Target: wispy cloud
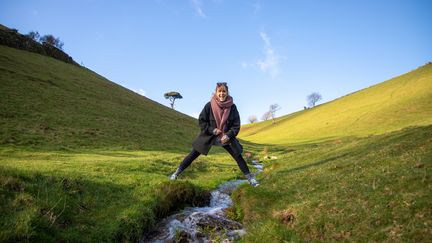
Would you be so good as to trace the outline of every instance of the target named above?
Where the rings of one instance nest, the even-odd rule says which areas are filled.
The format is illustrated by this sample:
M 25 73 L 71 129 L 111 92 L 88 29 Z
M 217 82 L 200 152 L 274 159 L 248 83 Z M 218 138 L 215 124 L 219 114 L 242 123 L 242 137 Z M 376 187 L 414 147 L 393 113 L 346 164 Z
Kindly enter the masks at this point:
M 242 60 L 241 65 L 243 68 L 248 68 L 249 64 L 247 62 L 243 61 Z
M 265 43 L 266 47 L 271 47 L 270 39 L 267 35 L 266 33 L 262 32 L 260 32 L 260 36 L 263 40 Z
M 198 15 L 199 16 L 205 18 L 206 16 L 203 10 L 203 4 L 201 0 L 190 0 L 191 3 L 193 7 Z
M 272 45 L 268 36 L 265 32 L 260 32 L 260 36 L 264 42 L 264 55 L 265 55 L 264 59 L 260 60 L 257 61 L 256 64 L 259 68 L 262 71 L 267 73 L 268 72 L 273 78 L 278 76 L 280 72 L 279 63 L 279 59 Z

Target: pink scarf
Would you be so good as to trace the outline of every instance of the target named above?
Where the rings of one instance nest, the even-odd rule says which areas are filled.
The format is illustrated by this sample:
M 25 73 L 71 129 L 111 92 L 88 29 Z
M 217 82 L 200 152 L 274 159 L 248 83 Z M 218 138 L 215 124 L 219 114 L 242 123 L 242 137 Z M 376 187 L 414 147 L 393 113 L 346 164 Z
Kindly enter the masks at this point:
M 218 129 L 222 131 L 222 133 L 218 135 L 221 139 L 224 134 L 224 129 L 226 125 L 231 109 L 231 107 L 233 104 L 233 99 L 231 96 L 227 96 L 226 100 L 222 102 L 214 95 L 211 100 L 211 106 L 214 117 L 216 121 L 216 125 Z

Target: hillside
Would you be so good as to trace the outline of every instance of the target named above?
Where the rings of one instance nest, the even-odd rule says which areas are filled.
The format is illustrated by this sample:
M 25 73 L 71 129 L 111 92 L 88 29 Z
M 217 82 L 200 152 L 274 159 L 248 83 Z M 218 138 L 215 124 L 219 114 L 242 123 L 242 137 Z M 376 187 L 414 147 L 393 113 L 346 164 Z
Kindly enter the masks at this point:
M 337 137 L 374 135 L 394 131 L 411 126 L 420 126 L 432 124 L 432 64 L 430 63 L 415 70 L 381 83 L 308 110 L 302 111 L 278 118 L 276 125 L 269 121 L 243 126 L 240 134 L 241 138 L 255 143 L 283 144 L 331 139 Z
M 233 197 L 236 202 L 235 216 L 241 219 L 248 231 L 243 240 L 249 242 L 429 242 L 432 234 L 430 227 L 432 220 L 431 206 L 432 198 L 432 138 L 432 64 L 428 64 L 413 71 L 379 84 L 305 111 L 301 111 L 279 118 L 274 126 L 271 121 L 241 127 L 241 138 L 256 143 L 247 145 L 257 147 L 266 146 L 256 155 L 264 155 L 265 171 L 259 178 L 262 183 L 258 189 L 243 186 Z
M 49 44 L 45 43 L 40 43 L 29 37 L 25 35 L 20 34 L 16 29 L 12 29 L 0 24 L 0 45 L 2 45 L 18 49 L 36 53 L 54 58 L 61 61 L 75 65 L 79 65 L 69 55 L 60 49 Z
M 49 57 L 0 45 L 0 95 L 2 99 L 0 106 L 0 144 L 5 145 L 28 146 L 39 148 L 61 149 L 68 148 L 109 148 L 152 150 L 168 150 L 189 148 L 191 141 L 198 131 L 196 120 L 150 100 L 114 83 L 91 71 L 82 67 L 65 63 Z
M 228 154 L 199 158 L 183 177 L 187 180 L 168 184 L 168 175 L 173 172 L 191 146 L 191 142 L 199 130 L 196 119 L 182 114 L 135 93 L 104 78 L 88 69 L 39 54 L 0 45 L 0 216 L 0 242 L 135 242 L 161 218 L 186 205 L 199 205 L 208 199 L 208 190 L 227 180 L 237 176 L 236 164 L 231 161 Z

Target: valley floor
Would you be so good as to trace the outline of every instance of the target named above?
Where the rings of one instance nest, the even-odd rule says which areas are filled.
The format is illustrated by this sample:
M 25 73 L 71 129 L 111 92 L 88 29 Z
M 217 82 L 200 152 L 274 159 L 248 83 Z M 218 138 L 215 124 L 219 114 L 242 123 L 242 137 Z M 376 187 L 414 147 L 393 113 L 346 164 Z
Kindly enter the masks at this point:
M 231 217 L 243 222 L 248 232 L 242 240 L 246 242 L 321 241 L 429 241 L 432 237 L 432 126 L 409 128 L 383 135 L 362 138 L 348 137 L 325 142 L 287 145 L 265 145 L 245 143 L 245 156 L 248 160 L 257 159 L 266 164 L 264 172 L 258 178 L 262 184 L 257 189 L 244 184 L 233 195 L 235 205 L 227 212 Z M 170 183 L 167 178 L 187 152 L 131 151 L 44 151 L 28 148 L 0 147 L 0 200 L 1 206 L 0 241 L 28 240 L 33 241 L 72 241 L 78 239 L 85 241 L 113 241 L 126 240 L 135 241 L 161 217 L 183 205 L 194 203 L 198 204 L 205 193 L 225 181 L 241 176 L 236 164 L 228 155 L 219 150 L 206 157 L 202 156 L 187 169 L 178 181 Z
M 216 154 L 198 158 L 179 180 L 173 183 L 168 181 L 168 177 L 176 168 L 187 152 L 129 151 L 101 151 L 97 150 L 77 151 L 44 151 L 28 148 L 0 147 L 0 202 L 2 206 L 0 210 L 2 217 L 0 221 L 0 242 L 21 240 L 40 241 L 100 241 L 136 240 L 160 218 L 187 204 L 199 204 L 206 192 L 225 181 L 240 176 L 236 163 L 225 154 L 219 154 L 222 150 L 216 150 Z

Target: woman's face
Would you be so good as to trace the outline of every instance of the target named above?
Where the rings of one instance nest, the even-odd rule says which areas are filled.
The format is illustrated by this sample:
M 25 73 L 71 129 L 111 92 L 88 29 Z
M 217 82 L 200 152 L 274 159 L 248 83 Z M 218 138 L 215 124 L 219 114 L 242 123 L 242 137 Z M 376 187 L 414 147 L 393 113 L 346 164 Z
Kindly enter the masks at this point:
M 223 86 L 219 87 L 218 87 L 216 91 L 216 95 L 218 99 L 222 102 L 226 100 L 227 96 L 227 92 L 225 87 Z

